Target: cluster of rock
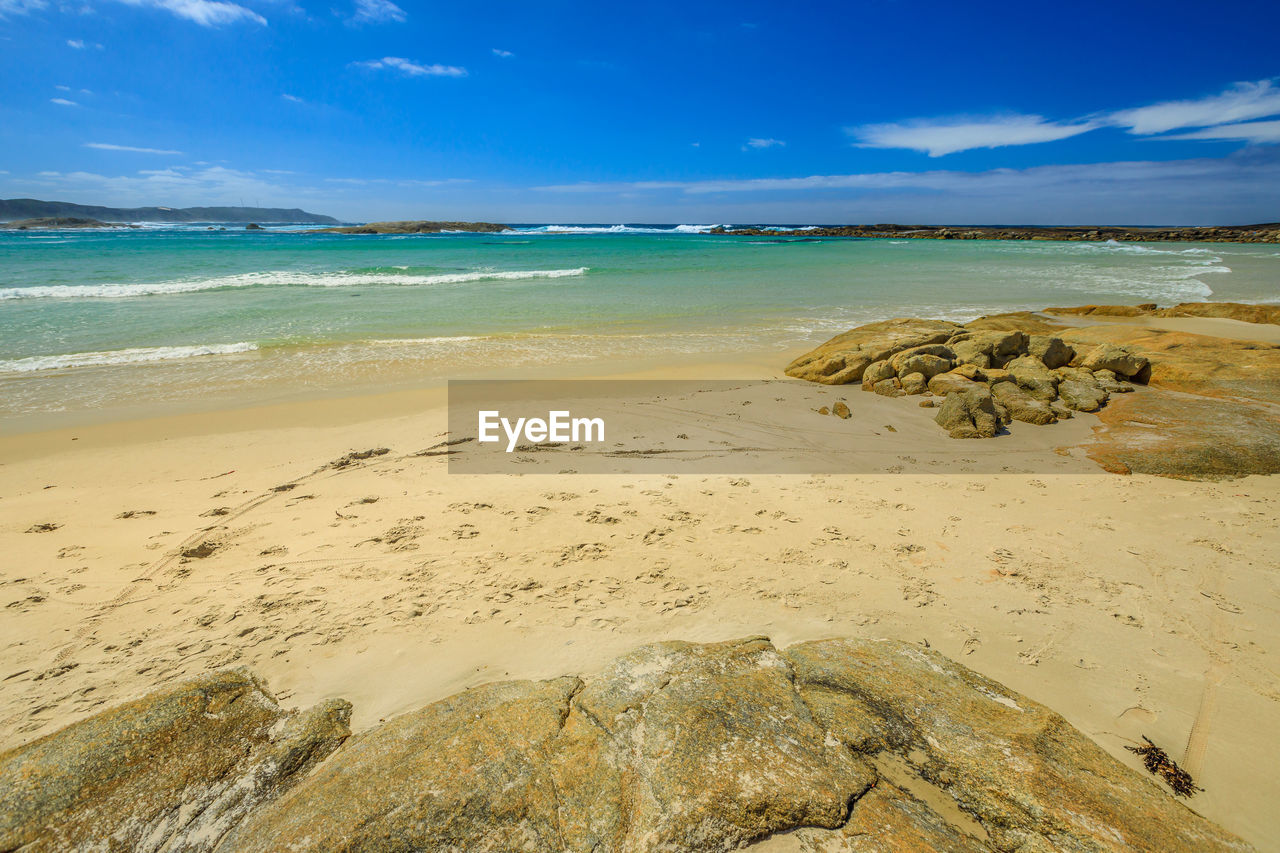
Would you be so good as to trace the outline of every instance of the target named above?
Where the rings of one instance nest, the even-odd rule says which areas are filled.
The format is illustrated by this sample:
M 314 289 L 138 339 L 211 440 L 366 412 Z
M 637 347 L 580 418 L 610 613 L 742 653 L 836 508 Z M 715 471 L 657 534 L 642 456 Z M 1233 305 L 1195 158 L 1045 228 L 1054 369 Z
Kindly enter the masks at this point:
M 283 712 L 253 678 L 240 671 L 213 674 L 91 718 L 0 756 L 0 849 L 195 851 L 465 850 L 580 851 L 727 851 L 790 829 L 823 850 L 1241 851 L 1249 845 L 1191 811 L 1150 777 L 1118 761 L 1052 711 L 925 648 L 889 640 L 826 639 L 779 650 L 763 637 L 715 644 L 668 642 L 638 648 L 593 677 L 495 683 L 472 689 L 350 736 L 347 703 L 332 701 L 302 713 Z
M 712 234 L 735 236 L 783 236 L 962 240 L 1030 240 L 1065 241 L 1280 243 L 1280 223 L 1243 226 L 1156 229 L 1113 227 L 1002 227 L 932 226 L 885 224 L 824 227 L 781 231 L 756 228 L 727 229 L 721 226 L 706 232 Z
M 887 396 L 925 395 L 922 406 L 935 406 L 942 399 L 936 422 L 956 438 L 990 438 L 1012 421 L 1041 425 L 1072 417 L 1072 412 L 1097 412 L 1113 394 L 1133 391 L 1131 382 L 1145 382 L 1149 376 L 1149 360 L 1118 345 L 1100 344 L 1079 353 L 1059 336 L 998 329 L 972 329 L 941 321 L 896 320 L 860 327 L 797 359 L 785 371 L 790 376 L 833 385 L 860 382 L 863 390 Z
M 387 221 L 368 223 L 363 225 L 313 229 L 303 233 L 381 234 L 418 234 L 452 232 L 496 233 L 510 230 L 509 226 L 500 224 L 481 222 L 413 221 Z

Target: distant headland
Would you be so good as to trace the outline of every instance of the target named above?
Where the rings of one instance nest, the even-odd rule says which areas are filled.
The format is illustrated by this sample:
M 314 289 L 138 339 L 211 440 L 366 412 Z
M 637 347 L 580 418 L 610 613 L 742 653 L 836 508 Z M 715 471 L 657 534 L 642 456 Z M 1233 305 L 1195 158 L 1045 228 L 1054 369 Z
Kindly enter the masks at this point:
M 106 223 L 154 222 L 175 223 L 210 222 L 233 223 L 309 224 L 337 225 L 340 221 L 330 216 L 292 209 L 249 207 L 206 207 L 174 208 L 164 207 L 116 208 L 32 199 L 0 199 L 0 223 L 18 220 L 64 219 L 97 220 Z M 39 227 L 76 227 L 72 226 L 44 225 Z

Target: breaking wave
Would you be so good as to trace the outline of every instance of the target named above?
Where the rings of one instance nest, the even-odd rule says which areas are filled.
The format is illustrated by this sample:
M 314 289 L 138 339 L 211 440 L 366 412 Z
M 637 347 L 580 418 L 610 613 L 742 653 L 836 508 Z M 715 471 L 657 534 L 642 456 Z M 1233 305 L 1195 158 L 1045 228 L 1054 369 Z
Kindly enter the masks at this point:
M 185 359 L 194 357 L 242 353 L 258 350 L 258 345 L 242 341 L 241 343 L 185 346 L 135 348 L 110 351 L 77 353 L 29 357 L 9 360 L 0 360 L 0 373 L 25 373 L 46 370 L 112 365 L 134 364 Z
M 279 286 L 336 287 L 389 285 L 404 286 L 426 286 L 491 281 L 511 281 L 584 276 L 590 268 L 580 267 L 572 269 L 499 271 L 489 270 L 421 275 L 396 273 L 348 272 L 313 273 L 278 271 L 232 275 L 211 278 L 128 284 L 56 285 L 0 289 L 0 300 L 15 299 L 64 299 L 97 298 L 113 299 L 185 293 L 233 288 Z

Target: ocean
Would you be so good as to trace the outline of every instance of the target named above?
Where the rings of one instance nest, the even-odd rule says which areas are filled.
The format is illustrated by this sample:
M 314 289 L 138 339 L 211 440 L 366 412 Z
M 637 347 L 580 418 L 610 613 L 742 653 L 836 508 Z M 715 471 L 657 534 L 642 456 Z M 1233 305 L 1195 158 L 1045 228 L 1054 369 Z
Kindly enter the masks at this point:
M 134 408 L 264 402 L 299 396 L 408 385 L 487 371 L 565 368 L 605 360 L 617 371 L 646 358 L 706 360 L 741 352 L 794 351 L 858 324 L 899 315 L 963 320 L 995 312 L 1094 303 L 1280 300 L 1280 252 L 1268 245 L 818 239 L 728 237 L 703 234 L 710 226 L 522 226 L 501 234 L 359 236 L 306 233 L 295 227 L 253 230 L 155 225 L 129 230 L 0 233 L 0 428 L 43 416 Z

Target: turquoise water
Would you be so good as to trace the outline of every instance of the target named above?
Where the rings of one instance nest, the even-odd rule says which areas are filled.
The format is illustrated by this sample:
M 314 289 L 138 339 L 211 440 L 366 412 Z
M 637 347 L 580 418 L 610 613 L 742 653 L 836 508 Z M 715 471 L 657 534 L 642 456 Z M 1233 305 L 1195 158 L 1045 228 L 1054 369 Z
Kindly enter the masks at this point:
M 353 386 L 394 378 L 446 378 L 462 364 L 516 367 L 678 354 L 697 355 L 801 347 L 868 320 L 913 314 L 963 320 L 992 312 L 1095 302 L 1280 301 L 1280 251 L 1263 245 L 843 240 L 787 242 L 702 235 L 688 229 L 524 229 L 500 235 L 349 236 L 287 232 L 208 231 L 188 226 L 125 231 L 0 233 L 0 416 L 100 408 L 149 400 L 175 400 L 270 387 L 273 394 Z

